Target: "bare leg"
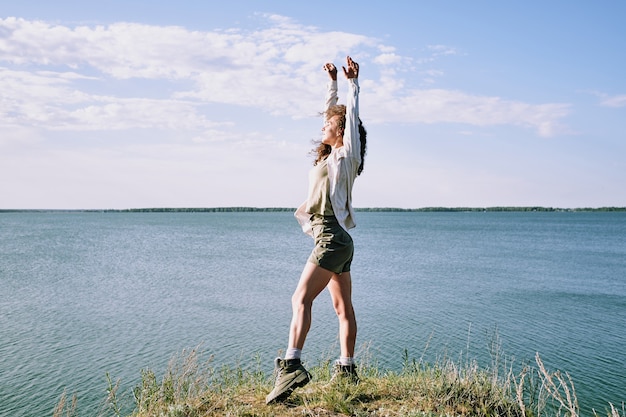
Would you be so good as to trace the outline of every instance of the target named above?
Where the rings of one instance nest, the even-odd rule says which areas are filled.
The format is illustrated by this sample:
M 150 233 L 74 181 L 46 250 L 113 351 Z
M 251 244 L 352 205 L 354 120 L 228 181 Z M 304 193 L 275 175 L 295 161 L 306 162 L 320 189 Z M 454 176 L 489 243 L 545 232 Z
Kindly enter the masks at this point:
M 345 272 L 341 274 L 333 274 L 328 286 L 333 302 L 334 307 L 339 320 L 339 330 L 340 336 L 341 356 L 346 357 L 354 357 L 357 329 L 357 324 L 352 302 L 352 285 L 350 272 Z
M 328 284 L 333 276 L 332 272 L 308 261 L 303 270 L 297 287 L 292 297 L 292 307 L 293 313 L 290 330 L 289 341 L 289 347 L 302 349 L 311 324 L 311 311 L 313 301 Z

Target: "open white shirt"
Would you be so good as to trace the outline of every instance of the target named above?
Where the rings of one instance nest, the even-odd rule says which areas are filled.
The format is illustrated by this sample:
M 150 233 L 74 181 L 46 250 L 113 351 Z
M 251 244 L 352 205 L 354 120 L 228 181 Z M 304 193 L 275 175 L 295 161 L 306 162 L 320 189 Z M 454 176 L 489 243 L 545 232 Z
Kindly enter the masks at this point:
M 343 146 L 333 149 L 327 158 L 328 174 L 330 186 L 330 199 L 334 214 L 341 226 L 347 231 L 356 226 L 352 204 L 352 189 L 361 161 L 361 146 L 358 125 L 359 86 L 357 78 L 350 78 L 348 82 L 349 88 L 346 106 L 346 124 L 343 139 Z M 310 221 L 311 214 L 306 212 L 306 200 L 294 213 L 304 232 L 312 236 Z M 337 90 L 337 80 L 330 80 L 327 86 L 326 103 L 326 109 L 338 103 Z

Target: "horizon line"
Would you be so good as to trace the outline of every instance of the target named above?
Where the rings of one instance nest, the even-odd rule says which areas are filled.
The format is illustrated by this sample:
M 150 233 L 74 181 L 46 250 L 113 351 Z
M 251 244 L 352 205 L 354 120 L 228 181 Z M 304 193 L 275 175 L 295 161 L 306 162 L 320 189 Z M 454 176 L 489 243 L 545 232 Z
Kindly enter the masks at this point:
M 612 206 L 590 207 L 562 207 L 540 206 L 488 206 L 482 207 L 458 206 L 454 207 L 438 206 L 428 206 L 417 208 L 385 207 L 365 207 L 353 208 L 357 212 L 451 212 L 474 211 L 592 211 L 626 211 L 626 207 Z M 264 212 L 295 211 L 296 207 L 266 207 L 244 206 L 217 206 L 215 207 L 153 207 L 114 209 L 110 208 L 88 209 L 0 209 L 0 213 L 19 212 Z

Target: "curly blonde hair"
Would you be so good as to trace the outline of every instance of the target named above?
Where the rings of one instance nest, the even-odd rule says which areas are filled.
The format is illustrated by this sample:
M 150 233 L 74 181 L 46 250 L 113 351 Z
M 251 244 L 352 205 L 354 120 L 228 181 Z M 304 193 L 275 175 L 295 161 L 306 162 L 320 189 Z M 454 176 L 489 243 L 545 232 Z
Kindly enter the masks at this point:
M 334 116 L 340 116 L 338 123 L 338 127 L 344 130 L 346 117 L 346 105 L 335 105 L 328 108 L 326 112 L 320 113 L 328 119 Z M 317 147 L 310 152 L 315 155 L 314 166 L 325 159 L 332 151 L 332 147 L 319 141 L 315 141 Z M 360 118 L 358 126 L 361 146 L 360 148 L 361 162 L 356 175 L 360 175 L 364 167 L 364 159 L 366 152 L 366 139 L 367 133 Z
M 346 105 L 333 105 L 335 106 L 330 106 L 324 114 L 326 120 L 327 120 L 335 116 L 339 116 L 338 127 L 343 130 L 345 126 L 346 114 Z

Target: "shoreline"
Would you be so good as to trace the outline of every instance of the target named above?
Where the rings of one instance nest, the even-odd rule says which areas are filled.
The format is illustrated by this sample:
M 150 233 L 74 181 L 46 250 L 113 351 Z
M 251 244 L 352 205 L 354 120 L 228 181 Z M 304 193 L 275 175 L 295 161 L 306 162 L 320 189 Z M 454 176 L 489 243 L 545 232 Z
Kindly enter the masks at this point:
M 216 368 L 210 356 L 208 362 L 202 359 L 203 353 L 197 348 L 183 351 L 171 359 L 167 370 L 161 376 L 150 369 L 142 369 L 140 383 L 134 387 L 132 399 L 119 392 L 121 379 L 114 380 L 107 372 L 108 388 L 103 410 L 112 411 L 117 417 L 190 416 L 214 417 L 226 415 L 237 416 L 315 416 L 332 417 L 355 416 L 507 416 L 511 417 L 544 416 L 558 417 L 563 416 L 577 417 L 588 414 L 588 410 L 581 410 L 572 378 L 567 372 L 548 370 L 537 352 L 534 365 L 527 365 L 515 372 L 509 363 L 496 361 L 491 368 L 480 368 L 474 360 L 458 361 L 443 358 L 432 364 L 411 358 L 405 353 L 402 370 L 398 372 L 378 368 L 375 358 L 366 358 L 359 368 L 360 382 L 356 384 L 348 380 L 332 380 L 331 361 L 324 359 L 307 367 L 313 376 L 307 387 L 297 389 L 286 401 L 271 405 L 265 404 L 265 396 L 272 388 L 275 376 L 262 371 L 257 357 L 256 367 L 246 370 L 239 365 Z M 78 417 L 77 409 L 78 395 L 68 395 L 66 389 L 55 406 L 53 417 Z M 594 417 L 625 417 L 623 405 L 606 403 L 603 410 L 593 410 Z
M 296 208 L 288 207 L 252 207 L 243 206 L 239 207 L 201 207 L 179 208 L 158 207 L 152 208 L 106 209 L 0 209 L 0 214 L 3 213 L 210 213 L 233 212 L 291 212 L 296 210 Z M 561 208 L 537 206 L 496 206 L 492 207 L 433 207 L 411 208 L 378 207 L 360 208 L 355 208 L 355 212 L 626 212 L 626 207 L 599 207 Z

